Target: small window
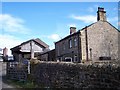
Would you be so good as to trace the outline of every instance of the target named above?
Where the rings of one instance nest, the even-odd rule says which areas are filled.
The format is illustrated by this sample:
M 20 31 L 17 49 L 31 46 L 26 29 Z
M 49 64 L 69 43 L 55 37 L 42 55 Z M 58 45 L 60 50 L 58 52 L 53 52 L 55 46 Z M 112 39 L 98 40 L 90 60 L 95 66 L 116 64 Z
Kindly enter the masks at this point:
M 74 55 L 74 62 L 77 62 L 77 55 Z
M 77 46 L 77 40 L 78 39 L 74 38 L 74 46 Z
M 72 48 L 72 40 L 70 38 L 69 43 L 69 48 Z

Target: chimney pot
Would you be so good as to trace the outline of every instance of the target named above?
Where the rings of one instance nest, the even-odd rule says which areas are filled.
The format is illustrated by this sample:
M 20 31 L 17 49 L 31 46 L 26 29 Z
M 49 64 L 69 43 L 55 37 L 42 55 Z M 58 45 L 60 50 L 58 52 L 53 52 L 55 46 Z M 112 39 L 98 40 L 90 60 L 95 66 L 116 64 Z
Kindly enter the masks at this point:
M 76 32 L 76 27 L 70 27 L 70 35 Z
M 97 16 L 97 21 L 101 20 L 102 21 L 106 21 L 106 11 L 104 11 L 104 8 L 100 7 L 98 7 Z
M 104 11 L 104 8 L 100 7 L 98 7 L 98 11 Z

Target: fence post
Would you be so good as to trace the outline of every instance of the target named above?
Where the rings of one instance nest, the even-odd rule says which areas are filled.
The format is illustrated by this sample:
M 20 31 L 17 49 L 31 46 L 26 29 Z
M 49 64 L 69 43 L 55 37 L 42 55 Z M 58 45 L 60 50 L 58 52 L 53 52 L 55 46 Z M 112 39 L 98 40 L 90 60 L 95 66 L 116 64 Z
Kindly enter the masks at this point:
M 28 74 L 30 74 L 30 61 L 28 61 Z

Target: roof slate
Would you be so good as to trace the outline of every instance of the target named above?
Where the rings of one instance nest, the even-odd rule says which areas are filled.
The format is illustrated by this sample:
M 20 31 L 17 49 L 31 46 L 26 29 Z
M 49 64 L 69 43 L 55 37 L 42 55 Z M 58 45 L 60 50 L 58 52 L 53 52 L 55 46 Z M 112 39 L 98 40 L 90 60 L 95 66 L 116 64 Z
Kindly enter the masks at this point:
M 85 27 L 84 27 L 73 34 L 71 35 L 69 35 L 60 40 L 54 43 L 57 43 L 61 41 L 70 37 L 78 33 L 81 33 L 79 32 L 86 29 L 84 28 L 87 28 L 97 23 L 98 22 L 100 22 L 98 21 L 96 22 L 95 22 Z M 120 32 L 120 30 L 115 27 L 110 23 L 108 21 L 104 21 L 106 22 L 114 28 L 116 29 L 114 30 L 118 30 L 116 31 Z

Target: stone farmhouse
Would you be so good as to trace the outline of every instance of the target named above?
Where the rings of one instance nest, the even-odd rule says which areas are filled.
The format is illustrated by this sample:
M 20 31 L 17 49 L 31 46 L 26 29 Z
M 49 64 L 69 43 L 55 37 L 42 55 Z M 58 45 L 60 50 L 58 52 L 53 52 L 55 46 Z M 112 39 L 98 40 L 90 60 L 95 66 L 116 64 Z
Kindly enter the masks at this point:
M 11 50 L 15 60 L 18 61 L 22 58 L 30 59 L 31 58 L 38 57 L 36 58 L 42 61 L 61 61 L 76 62 L 80 63 L 82 62 L 89 61 L 93 61 L 110 60 L 118 60 L 120 57 L 119 52 L 120 48 L 119 47 L 120 43 L 117 42 L 119 42 L 120 31 L 108 22 L 106 16 L 106 11 L 104 11 L 104 8 L 98 7 L 97 16 L 97 22 L 91 24 L 77 31 L 76 32 L 76 27 L 70 27 L 70 35 L 67 36 L 60 40 L 56 42 L 55 43 L 55 49 L 51 50 L 50 50 L 48 45 L 39 39 L 32 39 L 22 43 L 19 45 L 15 47 L 11 48 Z
M 120 46 L 119 47 L 118 40 L 119 42 L 118 37 L 120 33 L 120 31 L 108 22 L 106 16 L 106 11 L 104 11 L 104 8 L 98 7 L 97 16 L 97 22 L 93 23 L 90 25 L 85 27 L 80 30 L 76 31 L 76 27 L 70 27 L 70 35 L 69 35 L 62 39 L 56 42 L 55 41 L 55 46 L 56 60 L 63 61 L 79 62 L 84 61 L 92 61 L 109 60 L 115 60 L 119 58 L 118 56 L 119 52 L 118 50 Z
M 38 38 L 36 39 L 32 39 L 22 43 L 19 45 L 15 47 L 11 48 L 12 53 L 14 57 L 14 60 L 17 61 L 18 61 L 23 58 L 28 59 L 29 59 L 33 58 L 38 57 L 39 54 L 46 51 L 49 51 L 49 46 Z
M 97 22 L 91 24 L 77 31 L 75 27 L 70 27 L 70 35 L 67 36 L 60 40 L 56 42 L 55 43 L 55 48 L 56 49 L 50 50 L 48 45 L 44 42 L 38 38 L 37 39 L 33 39 L 26 41 L 15 47 L 11 48 L 12 53 L 15 61 L 18 61 L 16 62 L 12 62 L 6 64 L 7 68 L 6 73 L 8 78 L 15 80 L 24 81 L 24 82 L 28 80 L 29 76 L 30 76 L 32 81 L 38 86 L 48 88 L 84 88 L 104 88 L 120 89 L 119 81 L 120 81 L 119 67 L 120 55 L 119 56 L 120 50 L 120 31 L 108 22 L 106 16 L 106 11 L 104 11 L 104 8 L 98 7 L 97 16 Z M 47 62 L 49 63 L 42 62 L 38 63 L 38 60 L 45 61 L 53 61 L 61 63 L 62 62 L 70 62 L 79 63 L 84 62 L 88 64 L 96 62 L 100 63 L 101 60 L 103 63 L 107 61 L 112 61 L 119 60 L 117 65 L 113 64 L 109 64 L 108 68 L 108 64 L 104 65 L 98 65 L 97 68 L 93 65 L 87 66 L 89 65 L 72 64 L 68 64 L 62 63 L 62 64 Z M 7 48 L 5 48 L 4 51 L 3 56 L 7 56 Z M 31 59 L 31 62 L 27 61 Z M 36 65 L 30 65 L 32 64 L 38 64 Z M 37 61 L 36 58 L 38 59 Z

